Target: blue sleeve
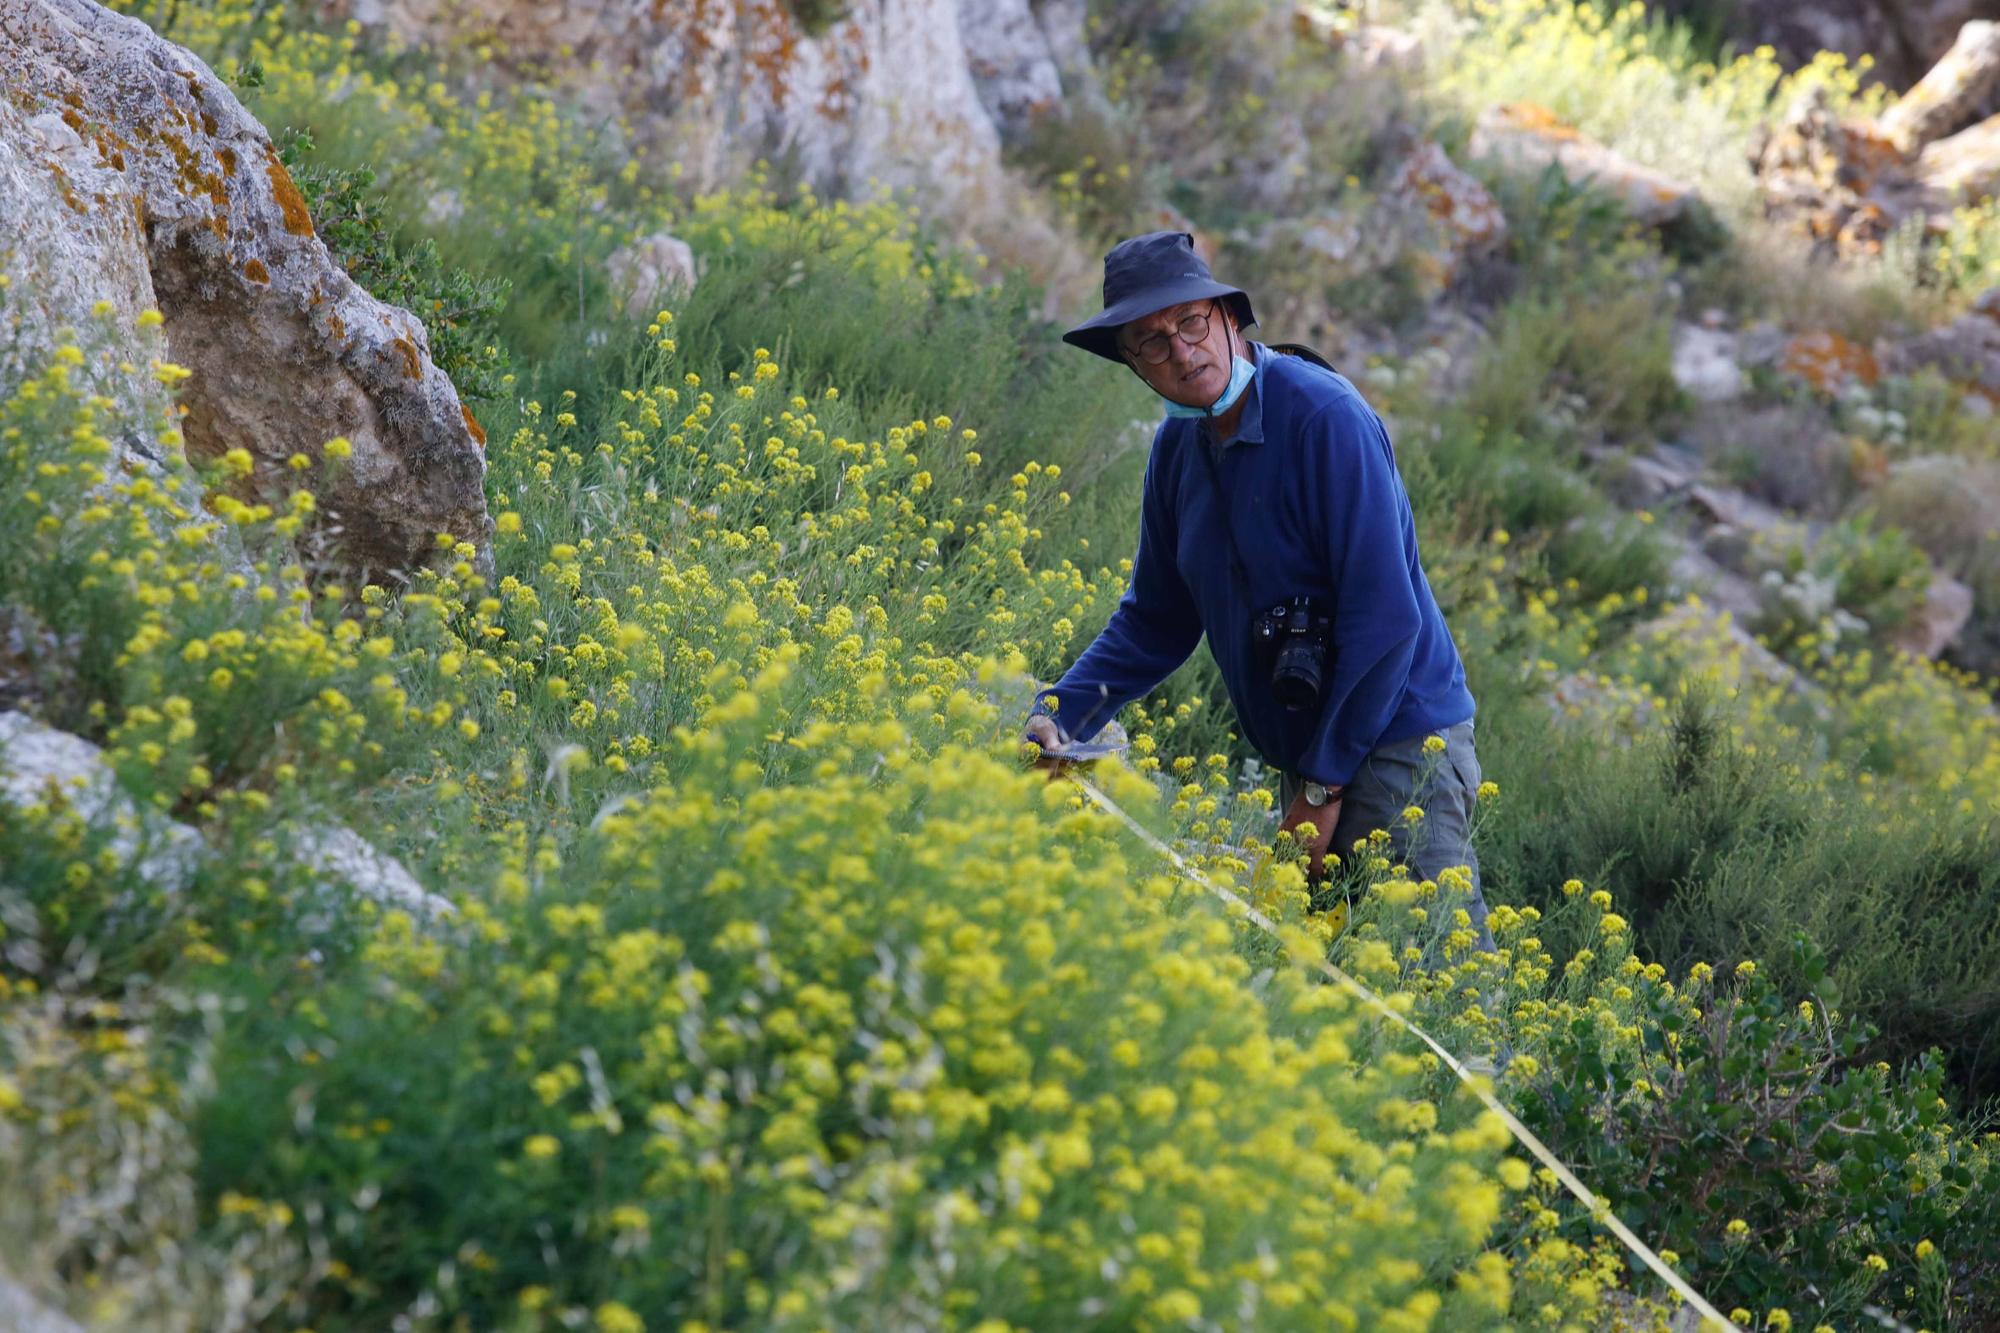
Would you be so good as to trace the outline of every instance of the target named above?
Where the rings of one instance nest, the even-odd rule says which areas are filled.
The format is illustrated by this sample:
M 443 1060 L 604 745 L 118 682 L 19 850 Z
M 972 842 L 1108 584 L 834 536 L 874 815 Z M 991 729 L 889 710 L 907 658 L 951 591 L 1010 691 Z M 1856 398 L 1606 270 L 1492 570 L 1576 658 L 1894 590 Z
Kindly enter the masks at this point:
M 1129 585 L 1106 625 L 1054 687 L 1044 693 L 1035 711 L 1047 713 L 1046 700 L 1052 694 L 1057 702 L 1053 715 L 1073 740 L 1087 741 L 1127 703 L 1153 689 L 1184 662 L 1200 641 L 1202 626 L 1196 605 L 1174 562 L 1176 543 L 1174 513 L 1157 477 L 1161 451 L 1158 438 L 1148 462 L 1142 495 L 1140 532 Z
M 1348 396 L 1320 411 L 1306 429 L 1306 469 L 1314 499 L 1322 507 L 1324 552 L 1334 591 L 1331 666 L 1324 705 L 1315 735 L 1300 760 L 1301 774 L 1327 784 L 1346 784 L 1389 725 L 1405 692 L 1423 622 L 1419 596 L 1414 519 L 1385 428 L 1373 410 L 1357 396 Z

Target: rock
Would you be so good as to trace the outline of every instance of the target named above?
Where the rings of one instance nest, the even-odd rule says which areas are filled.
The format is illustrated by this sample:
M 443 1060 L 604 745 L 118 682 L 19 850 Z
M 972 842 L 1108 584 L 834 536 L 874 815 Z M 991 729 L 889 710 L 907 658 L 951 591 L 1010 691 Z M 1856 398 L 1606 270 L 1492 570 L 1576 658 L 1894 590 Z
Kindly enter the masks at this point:
M 178 892 L 192 880 L 205 847 L 197 832 L 132 802 L 96 746 L 78 737 L 50 728 L 19 712 L 0 713 L 0 800 L 18 809 L 62 799 L 90 826 L 112 829 L 106 845 L 147 884 L 171 892 Z
M 966 59 L 980 103 L 997 128 L 1004 143 L 1020 142 L 1037 117 L 1058 112 L 1064 106 L 1064 89 L 1051 42 L 1027 0 L 988 0 L 984 3 L 961 3 L 959 14 Z
M 1900 151 L 1907 155 L 1955 130 L 1970 119 L 2000 85 L 2000 23 L 1980 19 L 1963 25 L 1954 44 L 1920 81 L 1893 104 L 1880 119 L 1882 134 Z
M 126 327 L 148 306 L 161 310 L 170 357 L 193 372 L 181 394 L 186 451 L 203 459 L 243 447 L 256 465 L 243 484 L 248 497 L 282 505 L 296 484 L 285 462 L 296 453 L 316 459 L 328 438 L 346 436 L 353 456 L 318 493 L 321 537 L 333 537 L 341 566 L 363 573 L 405 571 L 429 557 L 439 532 L 484 546 L 489 534 L 478 427 L 430 356 L 422 321 L 367 294 L 332 261 L 268 135 L 206 66 L 135 19 L 114 14 L 90 0 L 11 0 L 0 12 L 0 64 L 6 84 L 0 112 L 0 256 L 26 300 L 30 340 L 45 345 L 55 329 L 100 298 L 110 300 Z
M 1390 173 L 1383 190 L 1383 203 L 1389 214 L 1418 231 L 1410 246 L 1417 256 L 1422 277 L 1434 294 L 1449 286 L 1469 260 L 1495 252 L 1504 240 L 1507 232 L 1505 214 L 1484 185 L 1455 165 L 1437 142 L 1427 140 L 1416 145 Z
M 0 1327 L 15 1333 L 84 1333 L 82 1325 L 40 1303 L 24 1288 L 0 1275 Z
M 1788 342 L 1780 362 L 1780 368 L 1826 394 L 1838 396 L 1851 385 L 1871 387 L 1881 379 L 1881 362 L 1874 351 L 1838 333 L 1826 330 L 1798 335 Z
M 1741 396 L 1745 386 L 1744 374 L 1737 358 L 1737 338 L 1729 331 L 1680 322 L 1675 329 L 1672 358 L 1672 371 L 1678 387 L 1701 402 L 1726 402 Z
M 1953 647 L 1971 619 L 1974 607 L 1974 593 L 1963 582 L 1937 571 L 1926 591 L 1922 605 L 1891 637 L 1892 645 L 1916 657 L 1934 660 Z
M 1905 374 L 1924 368 L 1934 368 L 1965 393 L 1988 401 L 2000 401 L 2000 287 L 1985 293 L 1966 314 L 1937 329 L 1931 330 L 1892 347 L 1885 359 L 1888 369 Z
M 1750 153 L 1767 216 L 1809 240 L 1820 258 L 1838 258 L 1878 253 L 1885 238 L 1905 218 L 1922 212 L 1927 202 L 1924 189 L 1912 175 L 1902 153 L 1878 130 L 1863 123 L 1842 121 L 1830 107 L 1824 89 L 1815 86 L 1800 95 L 1776 124 L 1765 129 Z
M 1663 0 L 1649 7 L 1654 12 L 1723 24 L 1722 36 L 1744 51 L 1771 44 L 1788 68 L 1804 67 L 1823 52 L 1840 52 L 1853 61 L 1867 56 L 1876 62 L 1872 72 L 1892 88 L 1908 87 L 1949 48 L 1962 23 L 1982 12 L 1992 16 L 1991 0 L 1828 0 L 1800 3 L 1796 0 L 1734 0 L 1720 7 L 1707 0 Z
M 140 808 L 124 791 L 98 747 L 79 737 L 49 727 L 20 712 L 0 712 L 0 801 L 19 809 L 46 803 L 57 793 L 90 825 L 113 829 L 107 845 L 149 885 L 177 894 L 191 882 L 208 850 L 199 833 L 156 812 Z M 344 891 L 429 922 L 450 916 L 457 910 L 447 899 L 428 893 L 408 870 L 349 829 L 336 823 L 321 827 L 296 827 L 278 841 L 292 864 L 309 872 L 323 903 Z M 327 919 L 318 916 L 307 923 L 308 930 L 323 929 Z
M 1551 111 L 1535 103 L 1516 103 L 1492 107 L 1479 115 L 1472 134 L 1470 152 L 1476 158 L 1490 158 L 1515 171 L 1538 174 L 1554 164 L 1573 185 L 1590 184 L 1617 199 L 1635 220 L 1649 227 L 1665 227 L 1694 217 L 1703 207 L 1693 187 L 1627 159 L 1558 119 Z
M 380 852 L 350 829 L 337 825 L 323 829 L 299 829 L 288 848 L 295 863 L 331 880 L 329 887 L 344 886 L 387 909 L 404 911 L 422 922 L 452 916 L 457 910 L 449 900 L 428 892 L 400 862 Z
M 1700 471 L 1700 461 L 1687 451 L 1671 445 L 1659 444 L 1646 454 L 1611 447 L 1585 448 L 1585 456 L 1598 466 L 1608 492 L 1623 506 L 1634 509 L 1656 509 L 1681 499 L 1696 480 Z
M 1629 745 L 1639 735 L 1650 729 L 1657 717 L 1657 708 L 1653 700 L 1640 689 L 1618 683 L 1605 675 L 1576 671 L 1557 679 L 1545 699 L 1557 720 L 1586 723 L 1597 733 L 1620 744 Z
M 1001 160 L 1001 145 L 1089 78 L 1083 0 L 847 0 L 829 22 L 808 24 L 785 2 L 699 3 L 623 0 L 558 5 L 539 0 L 312 0 L 322 18 L 354 21 L 407 45 L 459 50 L 472 38 L 492 48 L 496 73 L 548 79 L 588 115 L 628 126 L 635 150 L 671 155 L 689 189 L 712 189 L 738 179 L 757 158 L 780 160 L 826 197 L 863 197 L 875 188 L 906 189 L 928 214 L 962 231 L 1000 230 L 1019 214 L 1022 191 Z
M 1695 484 L 1688 489 L 1687 494 L 1691 508 L 1708 523 L 1730 527 L 1750 533 L 1767 533 L 1777 530 L 1789 521 L 1781 511 L 1741 491 L 1704 484 Z
M 1424 62 L 1422 39 L 1408 31 L 1388 26 L 1350 21 L 1351 11 L 1335 11 L 1318 3 L 1299 3 L 1293 9 L 1293 26 L 1296 34 L 1340 52 L 1366 70 L 1395 69 L 1412 72 L 1421 69 Z
M 1634 639 L 1679 652 L 1702 673 L 1733 693 L 1756 687 L 1772 689 L 1804 702 L 1821 716 L 1829 715 L 1824 690 L 1760 643 L 1729 612 L 1689 599 L 1632 631 Z
M 1752 621 L 1762 612 L 1763 602 L 1755 583 L 1722 567 L 1691 540 L 1683 537 L 1676 542 L 1676 553 L 1668 568 L 1669 590 L 1678 595 L 1699 597 L 1706 605 L 1729 613 L 1738 622 Z
M 1963 204 L 1978 202 L 2000 193 L 2000 114 L 1956 134 L 1929 144 L 1918 158 L 1915 171 L 1920 181 L 1952 203 Z
M 640 239 L 616 251 L 607 262 L 607 271 L 627 318 L 637 322 L 649 322 L 673 300 L 684 299 L 697 283 L 697 264 L 689 244 L 663 231 Z

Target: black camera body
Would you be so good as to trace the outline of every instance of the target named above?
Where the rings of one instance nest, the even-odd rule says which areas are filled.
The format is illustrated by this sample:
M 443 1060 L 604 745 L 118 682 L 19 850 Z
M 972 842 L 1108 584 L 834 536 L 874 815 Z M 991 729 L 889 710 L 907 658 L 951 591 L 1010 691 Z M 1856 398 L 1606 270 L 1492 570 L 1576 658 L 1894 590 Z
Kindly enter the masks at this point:
M 1332 619 L 1318 599 L 1302 594 L 1254 615 L 1251 628 L 1253 648 L 1269 675 L 1273 695 L 1289 710 L 1317 709 L 1324 696 L 1327 656 L 1332 634 Z

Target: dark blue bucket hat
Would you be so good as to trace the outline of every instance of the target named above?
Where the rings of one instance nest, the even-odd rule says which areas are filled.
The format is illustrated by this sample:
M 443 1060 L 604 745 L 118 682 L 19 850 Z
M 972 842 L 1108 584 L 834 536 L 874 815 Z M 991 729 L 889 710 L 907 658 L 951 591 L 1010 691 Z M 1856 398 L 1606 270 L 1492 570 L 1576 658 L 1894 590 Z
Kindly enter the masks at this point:
M 1123 363 L 1117 344 L 1118 330 L 1123 324 L 1180 303 L 1207 298 L 1226 299 L 1242 327 L 1256 323 L 1247 293 L 1214 280 L 1206 263 L 1196 254 L 1191 233 L 1159 230 L 1120 242 L 1104 257 L 1104 312 L 1065 333 L 1062 340 L 1113 361 Z

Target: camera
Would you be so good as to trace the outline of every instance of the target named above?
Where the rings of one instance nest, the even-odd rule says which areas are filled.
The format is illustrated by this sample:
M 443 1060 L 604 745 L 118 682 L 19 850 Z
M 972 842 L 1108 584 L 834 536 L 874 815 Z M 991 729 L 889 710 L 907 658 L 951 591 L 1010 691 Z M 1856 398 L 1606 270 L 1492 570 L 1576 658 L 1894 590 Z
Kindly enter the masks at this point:
M 1257 614 L 1252 620 L 1252 645 L 1269 672 L 1272 693 L 1287 710 L 1316 709 L 1322 700 L 1328 647 L 1331 637 L 1332 620 L 1316 599 L 1300 595 Z

